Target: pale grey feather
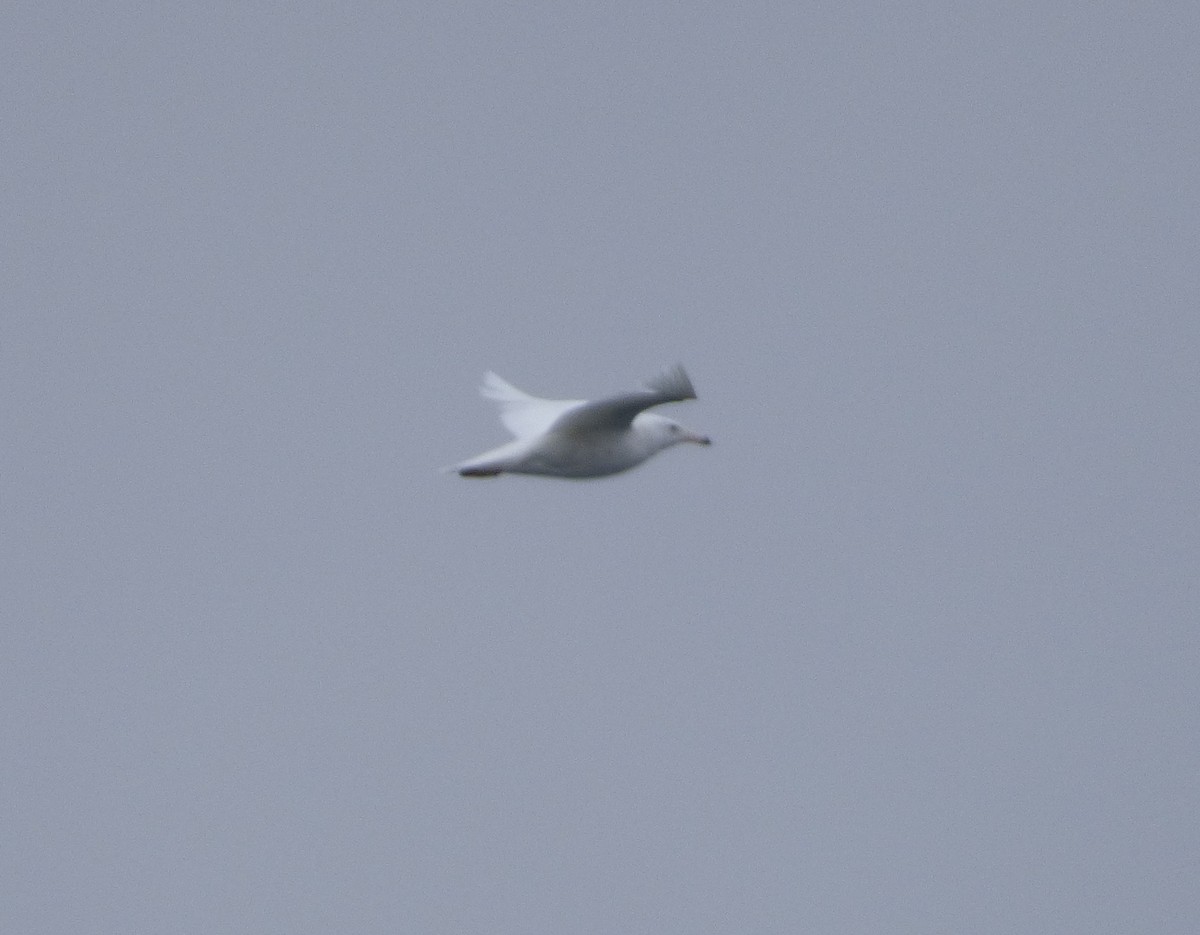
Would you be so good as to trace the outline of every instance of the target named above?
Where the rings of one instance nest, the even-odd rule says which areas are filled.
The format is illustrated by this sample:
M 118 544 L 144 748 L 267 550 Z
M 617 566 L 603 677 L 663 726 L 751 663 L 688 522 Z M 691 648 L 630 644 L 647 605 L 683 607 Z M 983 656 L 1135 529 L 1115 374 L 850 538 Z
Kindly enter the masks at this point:
M 646 383 L 645 389 L 588 402 L 566 409 L 549 427 L 548 431 L 568 434 L 597 431 L 625 431 L 638 414 L 654 406 L 697 398 L 695 391 L 682 365 L 677 364 Z

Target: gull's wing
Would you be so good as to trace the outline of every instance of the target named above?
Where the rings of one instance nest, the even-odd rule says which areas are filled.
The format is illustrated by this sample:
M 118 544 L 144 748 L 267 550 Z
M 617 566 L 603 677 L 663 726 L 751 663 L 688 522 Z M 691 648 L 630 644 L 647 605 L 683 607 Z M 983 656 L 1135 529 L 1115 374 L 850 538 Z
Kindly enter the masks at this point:
M 560 414 L 552 424 L 553 430 L 569 433 L 596 431 L 622 431 L 628 428 L 635 417 L 644 410 L 661 404 L 695 399 L 696 395 L 689 378 L 681 365 L 675 365 L 647 383 L 644 390 L 634 391 L 580 404 L 572 404 Z
M 529 438 L 542 434 L 569 410 L 586 404 L 584 400 L 548 400 L 532 396 L 518 389 L 491 371 L 485 374 L 480 391 L 482 396 L 500 404 L 500 419 L 511 433 L 519 439 Z

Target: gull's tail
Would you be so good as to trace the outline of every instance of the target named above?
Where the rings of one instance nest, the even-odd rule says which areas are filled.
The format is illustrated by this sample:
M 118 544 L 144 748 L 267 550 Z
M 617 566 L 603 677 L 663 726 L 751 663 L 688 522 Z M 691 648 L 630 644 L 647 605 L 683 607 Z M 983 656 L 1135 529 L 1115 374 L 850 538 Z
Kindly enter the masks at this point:
M 443 469 L 444 473 L 456 473 L 465 477 L 494 477 L 509 469 L 525 450 L 526 445 L 519 440 L 515 440 L 467 460 Z

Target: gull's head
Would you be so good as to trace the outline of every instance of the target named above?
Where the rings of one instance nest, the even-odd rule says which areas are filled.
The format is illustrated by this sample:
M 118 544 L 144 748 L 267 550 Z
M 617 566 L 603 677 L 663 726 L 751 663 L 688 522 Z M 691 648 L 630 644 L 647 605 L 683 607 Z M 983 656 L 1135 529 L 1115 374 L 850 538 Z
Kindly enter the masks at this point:
M 633 424 L 638 434 L 656 450 L 660 450 L 682 442 L 687 442 L 704 445 L 712 444 L 709 437 L 693 431 L 668 418 L 652 413 L 643 412 L 636 417 Z

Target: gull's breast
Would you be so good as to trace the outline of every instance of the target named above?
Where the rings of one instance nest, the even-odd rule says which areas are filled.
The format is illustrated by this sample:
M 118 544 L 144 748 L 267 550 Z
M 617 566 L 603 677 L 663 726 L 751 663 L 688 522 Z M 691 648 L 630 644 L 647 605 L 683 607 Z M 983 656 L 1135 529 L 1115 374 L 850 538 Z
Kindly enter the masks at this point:
M 548 434 L 529 453 L 521 465 L 520 472 L 570 478 L 584 478 L 604 476 L 621 472 L 645 460 L 645 456 L 632 444 L 629 432 L 591 432 L 584 434 L 574 434 L 553 432 Z

